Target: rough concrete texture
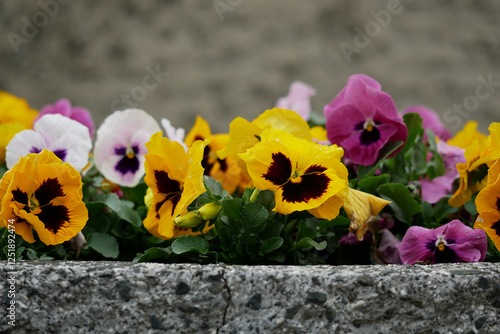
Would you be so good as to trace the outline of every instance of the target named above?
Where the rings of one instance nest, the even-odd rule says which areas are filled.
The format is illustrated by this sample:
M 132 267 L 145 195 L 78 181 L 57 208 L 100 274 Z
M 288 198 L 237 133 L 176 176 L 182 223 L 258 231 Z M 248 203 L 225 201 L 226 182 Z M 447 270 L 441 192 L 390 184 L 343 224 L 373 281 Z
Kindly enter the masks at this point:
M 16 266 L 16 327 L 8 326 L 6 316 L 0 317 L 0 333 L 434 333 L 500 333 L 500 265 L 491 263 L 420 266 L 381 265 L 377 266 L 238 266 L 179 264 L 136 264 L 112 262 L 18 262 Z M 7 307 L 7 266 L 4 261 L 0 286 L 3 309 Z
M 415 104 L 423 104 L 440 113 L 450 110 L 446 123 L 455 131 L 468 119 L 479 119 L 481 131 L 487 131 L 488 122 L 499 121 L 500 89 L 500 71 L 498 34 L 500 30 L 500 2 L 495 0 L 474 1 L 458 0 L 415 1 L 405 0 L 315 1 L 221 0 L 199 1 L 165 0 L 121 1 L 78 0 L 0 1 L 0 88 L 26 98 L 37 109 L 64 96 L 91 111 L 98 124 L 113 111 L 132 105 L 150 112 L 157 119 L 168 117 L 174 125 L 190 129 L 197 114 L 207 119 L 215 132 L 227 132 L 230 121 L 237 116 L 252 119 L 275 104 L 276 100 L 287 93 L 292 80 L 301 80 L 315 87 L 319 93 L 312 100 L 313 109 L 319 111 L 336 96 L 352 73 L 366 73 L 379 81 L 383 89 L 392 95 L 399 110 Z M 160 72 L 169 72 L 168 77 L 143 80 L 158 66 Z M 343 42 L 357 48 L 347 60 L 340 46 Z M 478 76 L 486 79 L 491 75 L 495 84 L 482 88 Z M 462 113 L 452 110 L 454 104 L 461 105 L 468 102 L 470 111 L 462 108 Z M 9 41 L 9 33 L 15 34 L 24 40 Z M 482 99 L 473 99 L 478 93 Z

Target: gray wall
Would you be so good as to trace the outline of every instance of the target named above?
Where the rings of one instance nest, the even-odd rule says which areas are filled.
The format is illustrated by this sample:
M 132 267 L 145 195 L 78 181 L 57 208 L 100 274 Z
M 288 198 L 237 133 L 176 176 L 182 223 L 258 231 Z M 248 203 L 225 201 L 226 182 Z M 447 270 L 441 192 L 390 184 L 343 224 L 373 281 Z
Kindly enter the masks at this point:
M 448 109 L 447 124 L 455 130 L 468 119 L 478 119 L 484 132 L 491 121 L 500 121 L 500 64 L 499 60 L 500 36 L 500 1 L 418 1 L 402 0 L 396 8 L 397 1 L 304 1 L 298 0 L 278 1 L 256 0 L 159 1 L 147 0 L 140 1 L 54 0 L 28 1 L 9 0 L 0 2 L 0 74 L 0 88 L 27 99 L 33 107 L 37 108 L 67 96 L 74 104 L 88 107 L 99 124 L 115 108 L 125 107 L 121 96 L 134 93 L 129 102 L 149 112 L 158 120 L 162 117 L 170 118 L 175 126 L 191 127 L 196 116 L 201 115 L 211 123 L 213 132 L 226 132 L 231 119 L 240 116 L 251 119 L 274 105 L 279 97 L 286 94 L 290 83 L 297 79 L 313 85 L 319 93 L 312 100 L 313 109 L 320 111 L 337 94 L 352 73 L 365 73 L 377 79 L 385 90 L 392 95 L 399 109 L 415 104 L 423 104 L 443 114 Z M 459 115 L 452 106 L 466 103 L 471 111 Z M 157 82 L 148 77 L 148 70 L 164 72 Z M 347 59 L 341 50 L 348 45 L 357 49 Z M 380 16 L 388 23 L 378 24 L 374 16 L 382 10 L 390 16 Z M 487 81 L 489 76 L 496 84 L 487 88 L 482 86 L 480 77 Z M 372 36 L 364 39 L 357 31 L 367 29 Z

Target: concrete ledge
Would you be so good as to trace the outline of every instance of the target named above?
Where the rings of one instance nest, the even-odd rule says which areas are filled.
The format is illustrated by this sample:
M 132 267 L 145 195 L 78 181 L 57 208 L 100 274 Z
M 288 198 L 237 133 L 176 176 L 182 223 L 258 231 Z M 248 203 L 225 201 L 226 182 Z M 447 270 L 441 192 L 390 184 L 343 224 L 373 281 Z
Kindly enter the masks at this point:
M 6 262 L 2 262 L 0 285 L 2 308 L 0 323 L 0 333 L 10 333 L 500 333 L 500 265 L 491 263 L 423 266 L 304 266 L 238 266 L 179 264 L 137 264 L 114 262 L 18 262 L 12 274 Z M 10 302 L 8 294 L 10 287 L 8 280 L 13 274 L 15 278 L 16 326 L 11 327 L 5 314 Z

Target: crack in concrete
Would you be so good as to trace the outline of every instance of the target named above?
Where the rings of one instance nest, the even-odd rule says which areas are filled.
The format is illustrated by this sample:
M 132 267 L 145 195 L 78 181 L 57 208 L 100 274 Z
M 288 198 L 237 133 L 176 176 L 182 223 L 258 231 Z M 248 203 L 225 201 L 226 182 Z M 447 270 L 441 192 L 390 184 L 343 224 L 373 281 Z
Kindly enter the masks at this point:
M 216 333 L 219 334 L 220 329 L 226 324 L 226 320 L 227 312 L 229 308 L 231 300 L 231 291 L 229 287 L 228 283 L 225 277 L 226 272 L 226 268 L 227 267 L 223 266 L 222 271 L 222 279 L 224 282 L 224 288 L 226 292 L 227 290 L 227 297 L 226 306 L 224 309 L 223 315 L 222 318 L 222 323 L 220 327 L 218 329 L 217 327 Z

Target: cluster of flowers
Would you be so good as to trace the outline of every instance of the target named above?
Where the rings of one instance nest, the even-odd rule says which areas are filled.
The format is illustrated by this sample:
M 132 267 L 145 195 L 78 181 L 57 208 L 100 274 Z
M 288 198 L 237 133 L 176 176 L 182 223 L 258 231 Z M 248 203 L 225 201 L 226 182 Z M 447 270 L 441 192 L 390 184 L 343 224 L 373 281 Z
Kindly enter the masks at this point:
M 304 83 L 296 82 L 291 85 L 289 95 L 278 100 L 275 108 L 266 111 L 252 122 L 240 117 L 231 121 L 228 134 L 212 134 L 208 123 L 198 116 L 192 129 L 185 136 L 184 129 L 174 128 L 166 118 L 161 120 L 164 132 L 154 118 L 138 108 L 117 111 L 107 117 L 97 130 L 94 143 L 94 124 L 87 109 L 72 106 L 65 98 L 36 112 L 23 100 L 4 92 L 0 93 L 0 163 L 5 164 L 5 172 L 0 182 L 0 227 L 6 228 L 7 221 L 15 221 L 15 232 L 30 244 L 38 240 L 47 245 L 58 245 L 68 241 L 80 248 L 85 245 L 85 227 L 91 215 L 92 196 L 86 194 L 83 179 L 91 177 L 98 194 L 110 194 L 123 199 L 133 188 L 139 199 L 129 205 L 129 209 L 141 212 L 141 204 L 145 209 L 140 220 L 144 228 L 159 241 L 185 238 L 186 252 L 208 253 L 198 243 L 220 238 L 223 252 L 233 247 L 249 249 L 254 236 L 262 237 L 259 254 L 276 254 L 281 247 L 325 249 L 325 241 L 337 243 L 330 246 L 331 253 L 342 246 L 370 245 L 372 258 L 377 262 L 410 264 L 421 263 L 485 261 L 488 251 L 488 235 L 492 245 L 500 246 L 500 123 L 491 123 L 489 136 L 478 132 L 476 122 L 469 122 L 453 137 L 433 111 L 421 106 L 410 107 L 400 113 L 389 94 L 382 91 L 379 83 L 366 75 L 353 75 L 342 90 L 324 109 L 324 118 L 311 112 L 310 100 L 316 91 Z M 227 241 L 231 229 L 237 235 L 245 234 L 245 246 Z M 271 191 L 273 196 L 269 212 L 257 207 Z M 215 180 L 222 191 L 208 185 L 210 179 Z M 270 232 L 278 221 L 284 222 L 278 231 Z M 247 218 L 231 212 L 232 208 L 238 208 Z M 121 219 L 127 219 L 124 210 L 117 210 Z M 178 243 L 173 252 L 182 253 Z M 110 209 L 99 205 L 101 211 Z

